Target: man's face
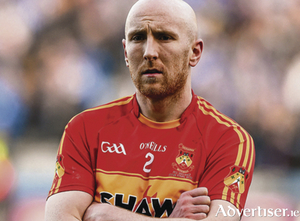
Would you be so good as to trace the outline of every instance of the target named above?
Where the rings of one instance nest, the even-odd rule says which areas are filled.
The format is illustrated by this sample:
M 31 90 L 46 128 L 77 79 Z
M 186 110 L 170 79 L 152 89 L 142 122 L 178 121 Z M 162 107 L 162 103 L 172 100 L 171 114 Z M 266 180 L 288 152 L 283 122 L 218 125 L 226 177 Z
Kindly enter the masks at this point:
M 192 45 L 193 43 L 190 37 L 183 21 L 171 11 L 155 7 L 149 7 L 145 10 L 139 10 L 129 17 L 126 28 L 126 41 L 123 39 L 126 60 L 134 83 L 140 93 L 147 97 L 154 98 L 162 98 L 176 93 L 183 89 L 187 83 L 187 79 L 190 74 L 190 57 L 193 52 Z

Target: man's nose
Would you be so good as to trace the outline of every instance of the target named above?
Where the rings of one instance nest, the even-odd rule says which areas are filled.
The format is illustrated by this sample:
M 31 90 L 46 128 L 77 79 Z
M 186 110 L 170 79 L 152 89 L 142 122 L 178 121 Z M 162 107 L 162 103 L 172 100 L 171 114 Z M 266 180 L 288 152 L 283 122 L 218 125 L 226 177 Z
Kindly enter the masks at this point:
M 144 55 L 144 59 L 149 61 L 156 60 L 158 57 L 158 45 L 153 36 L 148 36 L 146 41 L 145 44 Z

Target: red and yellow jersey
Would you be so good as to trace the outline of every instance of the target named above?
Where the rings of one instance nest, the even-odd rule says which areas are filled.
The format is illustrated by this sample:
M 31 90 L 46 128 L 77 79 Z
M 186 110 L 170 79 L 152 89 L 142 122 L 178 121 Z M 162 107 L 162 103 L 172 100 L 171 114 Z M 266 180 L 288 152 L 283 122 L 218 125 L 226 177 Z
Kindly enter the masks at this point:
M 175 121 L 160 123 L 149 120 L 139 112 L 139 107 L 135 95 L 123 98 L 101 106 L 87 110 L 74 117 L 66 127 L 58 150 L 54 181 L 48 196 L 61 192 L 73 190 L 84 191 L 92 195 L 97 202 L 108 203 L 136 212 L 155 217 L 166 217 L 170 215 L 178 198 L 182 192 L 199 187 L 207 187 L 211 200 L 218 199 L 227 200 L 241 210 L 244 206 L 249 187 L 252 179 L 255 158 L 254 145 L 252 138 L 244 129 L 235 122 L 219 112 L 204 99 L 193 94 L 192 102 L 179 119 Z

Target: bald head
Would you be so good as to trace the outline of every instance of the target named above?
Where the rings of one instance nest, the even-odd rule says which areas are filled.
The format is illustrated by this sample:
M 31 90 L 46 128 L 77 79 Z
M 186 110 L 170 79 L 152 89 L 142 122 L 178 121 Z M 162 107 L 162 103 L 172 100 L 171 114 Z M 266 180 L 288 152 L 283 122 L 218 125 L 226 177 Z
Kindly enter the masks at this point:
M 150 19 L 151 21 L 152 16 L 161 16 L 161 20 L 165 21 L 169 19 L 177 22 L 183 24 L 184 30 L 181 31 L 186 31 L 187 36 L 193 41 L 197 39 L 197 25 L 196 16 L 194 10 L 185 2 L 181 0 L 138 0 L 132 7 L 127 17 L 125 28 L 125 35 L 126 37 L 132 23 L 133 23 L 138 19 L 142 18 L 143 19 Z

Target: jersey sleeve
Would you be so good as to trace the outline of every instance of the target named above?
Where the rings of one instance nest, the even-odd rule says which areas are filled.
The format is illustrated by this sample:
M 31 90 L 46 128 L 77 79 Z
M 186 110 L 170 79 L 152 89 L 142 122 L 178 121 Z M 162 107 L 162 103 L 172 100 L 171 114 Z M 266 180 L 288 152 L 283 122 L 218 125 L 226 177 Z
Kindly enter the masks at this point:
M 199 186 L 206 187 L 208 188 L 208 193 L 212 201 L 213 200 L 217 199 L 229 201 L 241 211 L 244 207 L 246 199 L 252 178 L 254 166 L 255 158 L 254 142 L 250 135 L 241 127 L 238 125 L 231 125 L 221 134 L 211 134 L 209 139 L 216 140 L 213 144 L 212 150 L 208 153 L 205 171 L 199 182 Z
M 55 167 L 55 172 L 52 186 L 49 192 L 48 197 L 52 195 L 60 192 L 76 190 L 77 191 L 83 191 L 93 196 L 94 196 L 95 183 L 90 154 L 90 150 L 85 135 L 85 131 L 83 119 L 80 115 L 76 115 L 67 125 L 62 136 L 57 154 L 56 162 Z

